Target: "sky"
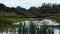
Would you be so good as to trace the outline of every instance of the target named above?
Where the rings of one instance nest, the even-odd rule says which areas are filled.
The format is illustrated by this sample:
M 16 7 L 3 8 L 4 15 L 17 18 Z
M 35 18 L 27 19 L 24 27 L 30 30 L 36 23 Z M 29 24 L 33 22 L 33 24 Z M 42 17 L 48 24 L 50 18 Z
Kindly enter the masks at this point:
M 50 3 L 55 4 L 53 3 L 60 4 L 60 0 L 0 0 L 0 3 L 2 3 L 9 7 L 17 7 L 18 6 L 28 9 L 33 6 L 38 7 L 42 5 L 44 3 Z

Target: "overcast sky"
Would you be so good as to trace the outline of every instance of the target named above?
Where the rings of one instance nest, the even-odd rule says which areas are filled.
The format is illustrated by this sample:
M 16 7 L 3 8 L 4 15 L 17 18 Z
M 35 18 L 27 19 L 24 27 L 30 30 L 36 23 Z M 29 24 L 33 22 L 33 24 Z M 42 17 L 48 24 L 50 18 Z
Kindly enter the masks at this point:
M 31 6 L 35 6 L 36 7 L 40 6 L 44 3 L 55 3 L 59 4 L 60 2 L 60 0 L 0 0 L 0 3 L 2 3 L 6 5 L 6 6 L 13 7 L 20 6 L 27 9 L 31 7 Z

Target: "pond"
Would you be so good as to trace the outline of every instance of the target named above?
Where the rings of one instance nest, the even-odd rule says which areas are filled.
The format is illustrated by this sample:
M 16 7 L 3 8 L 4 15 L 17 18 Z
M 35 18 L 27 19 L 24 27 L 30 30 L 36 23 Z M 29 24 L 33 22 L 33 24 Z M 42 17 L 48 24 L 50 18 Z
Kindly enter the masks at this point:
M 14 24 L 13 22 L 11 26 L 7 28 L 2 28 L 4 29 L 0 28 L 0 34 L 60 34 L 60 30 L 59 26 L 60 24 L 53 21 L 54 20 L 49 19 L 45 19 L 40 21 L 34 20 L 36 21 L 28 20 L 23 21 L 15 23 Z M 56 27 L 57 26 L 59 27 Z

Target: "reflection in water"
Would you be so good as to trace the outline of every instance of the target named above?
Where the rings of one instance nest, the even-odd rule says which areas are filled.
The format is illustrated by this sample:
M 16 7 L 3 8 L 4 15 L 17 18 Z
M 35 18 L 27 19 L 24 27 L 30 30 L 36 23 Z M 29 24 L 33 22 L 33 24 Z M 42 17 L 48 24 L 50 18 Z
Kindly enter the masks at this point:
M 60 30 L 58 29 L 54 29 L 54 31 L 55 33 L 53 34 L 60 34 Z
M 52 21 L 52 20 L 45 19 L 41 21 L 24 21 L 15 23 L 14 22 L 12 26 L 2 31 L 0 31 L 0 34 L 59 34 L 60 30 L 55 28 L 50 27 L 46 27 L 46 26 L 51 25 L 59 25 L 59 24 Z

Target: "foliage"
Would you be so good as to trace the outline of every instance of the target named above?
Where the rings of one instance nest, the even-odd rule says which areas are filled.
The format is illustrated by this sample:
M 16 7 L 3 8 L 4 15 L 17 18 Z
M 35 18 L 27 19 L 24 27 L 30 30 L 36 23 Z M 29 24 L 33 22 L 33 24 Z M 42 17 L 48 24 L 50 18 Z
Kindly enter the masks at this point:
M 49 26 L 45 24 L 43 25 L 38 25 L 34 24 L 31 20 L 29 23 L 30 23 L 28 27 L 26 27 L 26 23 L 24 21 L 24 26 L 23 23 L 20 23 L 19 34 L 21 34 L 21 32 L 24 34 L 29 34 L 27 33 L 32 34 L 36 34 L 34 33 L 39 34 L 54 34 L 53 28 L 51 27 L 47 27 Z M 40 27 L 40 28 L 39 29 L 39 27 Z

